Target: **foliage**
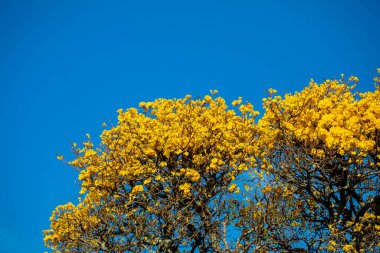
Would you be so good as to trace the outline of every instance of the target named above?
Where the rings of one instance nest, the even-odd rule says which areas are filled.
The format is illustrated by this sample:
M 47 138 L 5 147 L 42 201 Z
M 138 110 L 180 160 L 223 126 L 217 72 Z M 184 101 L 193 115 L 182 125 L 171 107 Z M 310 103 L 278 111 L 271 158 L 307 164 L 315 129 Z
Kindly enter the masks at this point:
M 223 99 L 206 96 L 202 99 L 191 100 L 189 95 L 184 98 L 172 100 L 163 99 L 139 104 L 144 112 L 140 113 L 134 108 L 125 111 L 119 110 L 118 125 L 102 133 L 100 148 L 96 149 L 91 141 L 83 143 L 83 148 L 75 148 L 77 158 L 69 164 L 81 169 L 79 178 L 82 182 L 81 193 L 86 195 L 84 199 L 77 207 L 70 203 L 57 208 L 52 217 L 51 229 L 45 232 L 45 243 L 55 249 L 65 252 L 89 251 L 119 252 L 123 251 L 140 252 L 144 250 L 166 252 L 189 251 L 193 252 L 197 249 L 204 251 L 220 251 L 228 246 L 226 226 L 230 226 L 232 211 L 229 207 L 233 199 L 227 196 L 231 194 L 231 184 L 242 172 L 255 165 L 253 154 L 257 152 L 257 129 L 254 119 L 257 114 L 250 103 L 239 106 L 239 117 L 233 109 L 229 111 Z
M 369 251 L 380 250 L 380 186 L 379 168 L 380 164 L 380 92 L 377 79 L 375 79 L 376 90 L 374 92 L 354 93 L 349 83 L 358 81 L 356 77 L 351 77 L 348 83 L 344 81 L 342 76 L 342 80 L 327 80 L 320 85 L 313 81 L 301 92 L 292 95 L 288 94 L 283 98 L 272 95 L 263 101 L 266 112 L 258 125 L 266 132 L 260 136 L 269 144 L 262 160 L 270 173 L 280 182 L 293 189 L 293 197 L 297 203 L 298 218 L 302 227 L 306 221 L 308 225 L 307 234 L 313 236 L 304 238 L 300 237 L 299 244 L 304 245 L 308 251 L 319 251 L 323 250 L 338 251 Z
M 51 228 L 44 231 L 46 245 L 57 252 L 318 252 L 364 252 L 380 250 L 380 171 L 380 98 L 379 79 L 375 77 L 375 91 L 359 93 L 353 91 L 357 78 L 352 76 L 347 82 L 343 77 L 339 80 L 327 80 L 320 85 L 312 81 L 303 91 L 279 97 L 273 89 L 264 101 L 265 114 L 257 121 L 257 114 L 250 103 L 242 104 L 241 97 L 233 102 L 230 110 L 223 99 L 212 94 L 201 99 L 192 99 L 189 95 L 182 99 L 158 99 L 153 102 L 140 103 L 140 109 L 119 110 L 118 124 L 102 133 L 100 146 L 96 148 L 90 138 L 80 148 L 74 144 L 75 159 L 69 163 L 78 169 L 83 197 L 77 205 L 70 203 L 56 208 L 51 218 Z

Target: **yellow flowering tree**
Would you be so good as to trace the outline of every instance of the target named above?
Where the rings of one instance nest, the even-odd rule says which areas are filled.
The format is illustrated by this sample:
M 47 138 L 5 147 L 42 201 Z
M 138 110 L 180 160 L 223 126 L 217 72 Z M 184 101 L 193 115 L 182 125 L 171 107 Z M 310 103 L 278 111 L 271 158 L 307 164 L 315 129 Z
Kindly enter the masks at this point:
M 118 124 L 102 133 L 100 147 L 95 147 L 90 138 L 80 147 L 73 146 L 77 158 L 69 163 L 80 171 L 79 176 L 83 198 L 77 205 L 70 203 L 57 207 L 51 218 L 51 228 L 44 231 L 46 245 L 57 252 L 181 252 L 221 252 L 225 249 L 236 247 L 236 242 L 231 239 L 237 234 L 229 229 L 236 217 L 236 193 L 238 188 L 235 184 L 241 174 L 248 169 L 256 166 L 254 154 L 258 153 L 258 139 L 257 126 L 254 121 L 257 114 L 250 103 L 242 104 L 241 99 L 233 102 L 235 109 L 229 109 L 223 99 L 215 96 L 215 90 L 211 96 L 206 96 L 202 99 L 191 99 L 190 95 L 182 99 L 158 99 L 153 102 L 140 103 L 140 109 L 131 108 L 125 111 L 119 109 Z
M 215 96 L 216 91 L 202 98 L 192 99 L 189 95 L 181 99 L 158 99 L 152 102 L 141 102 L 138 109 L 119 110 L 118 124 L 102 132 L 100 146 L 95 146 L 90 138 L 79 147 L 74 144 L 73 148 L 76 158 L 68 164 L 78 169 L 82 197 L 76 205 L 69 203 L 57 207 L 52 216 L 50 229 L 44 231 L 44 243 L 56 252 L 283 252 L 380 252 L 380 82 L 376 76 L 374 91 L 359 93 L 353 90 L 359 78 L 351 77 L 347 80 L 343 77 L 339 80 L 327 80 L 320 84 L 312 81 L 303 91 L 278 97 L 275 90 L 269 88 L 269 96 L 263 100 L 264 115 L 256 121 L 257 114 L 250 103 L 242 103 L 242 97 L 232 102 L 232 109 L 228 107 L 223 99 Z
M 371 252 L 380 250 L 380 117 L 380 94 L 379 79 L 375 77 L 375 90 L 371 92 L 357 93 L 352 90 L 359 79 L 352 77 L 345 81 L 342 75 L 341 80 L 327 80 L 321 84 L 311 81 L 308 87 L 294 94 L 287 94 L 283 97 L 277 96 L 273 90 L 268 98 L 264 100 L 265 113 L 258 124 L 264 133 L 260 137 L 267 147 L 261 156 L 262 168 L 269 173 L 272 182 L 289 187 L 292 192 L 292 201 L 286 201 L 295 211 L 293 230 L 307 228 L 303 237 L 298 237 L 293 247 L 300 246 L 309 252 L 322 251 L 355 252 Z M 298 235 L 287 229 L 287 235 Z M 287 223 L 282 223 L 273 227 L 281 227 Z

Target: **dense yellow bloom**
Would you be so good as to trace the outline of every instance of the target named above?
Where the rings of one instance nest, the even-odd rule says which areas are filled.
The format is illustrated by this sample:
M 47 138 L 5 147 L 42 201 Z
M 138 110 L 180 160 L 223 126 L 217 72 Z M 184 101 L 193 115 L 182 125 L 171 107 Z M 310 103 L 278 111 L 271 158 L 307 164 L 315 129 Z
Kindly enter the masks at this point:
M 97 149 L 90 139 L 83 143 L 82 147 L 73 147 L 78 157 L 69 163 L 80 169 L 79 178 L 81 182 L 80 194 L 85 194 L 85 201 L 76 206 L 70 204 L 61 211 L 53 213 L 51 229 L 46 231 L 45 243 L 52 248 L 63 243 L 70 247 L 81 244 L 81 238 L 88 237 L 88 232 L 81 230 L 81 226 L 94 231 L 101 228 L 102 223 L 93 223 L 92 213 L 102 216 L 102 222 L 112 222 L 121 226 L 128 223 L 139 224 L 141 231 L 154 226 L 154 220 L 146 219 L 151 225 L 144 224 L 138 221 L 138 217 L 144 217 L 166 211 L 166 215 L 174 215 L 170 208 L 179 208 L 186 201 L 194 197 L 206 200 L 226 191 L 229 183 L 244 170 L 255 166 L 255 154 L 259 148 L 257 127 L 254 121 L 257 113 L 249 103 L 241 104 L 241 97 L 239 101 L 241 116 L 237 116 L 236 111 L 228 109 L 224 99 L 207 95 L 202 99 L 192 100 L 190 94 L 182 99 L 158 99 L 153 102 L 140 102 L 141 109 L 131 108 L 126 110 L 118 109 L 118 124 L 102 133 L 100 145 Z M 181 221 L 196 219 L 195 213 L 188 212 L 186 217 L 177 218 Z M 93 242 L 92 249 L 103 246 L 95 240 L 85 240 Z M 70 242 L 65 241 L 68 237 L 72 238 Z M 133 230 L 138 225 L 130 225 Z M 181 210 L 177 215 L 184 215 Z M 214 89 L 211 94 L 217 94 Z
M 354 247 L 351 245 L 344 245 L 343 248 L 344 252 L 353 252 L 354 251 Z
M 308 145 L 316 144 L 322 142 L 326 144 L 328 148 L 334 149 L 342 154 L 349 151 L 354 151 L 357 147 L 366 152 L 373 150 L 376 147 L 372 137 L 375 132 L 380 130 L 380 91 L 360 93 L 360 100 L 352 91 L 353 87 L 337 80 L 328 80 L 319 85 L 312 80 L 307 88 L 300 92 L 297 92 L 293 95 L 287 94 L 282 98 L 278 96 L 271 96 L 264 102 L 264 106 L 267 111 L 263 118 L 260 121 L 261 128 L 268 133 L 264 138 L 277 138 L 280 133 L 279 129 L 283 127 L 290 133 L 303 142 Z M 315 149 L 316 156 L 323 156 L 323 151 Z M 351 79 L 356 82 L 358 78 L 352 77 Z M 275 124 L 277 129 L 272 129 Z
M 190 179 L 191 181 L 195 182 L 200 180 L 200 175 L 196 170 L 192 169 L 186 169 L 185 172 L 186 177 Z
M 191 194 L 190 192 L 192 188 L 191 184 L 187 183 L 185 183 L 179 186 L 179 190 L 182 191 L 184 196 L 190 196 Z
M 374 91 L 360 93 L 353 91 L 355 84 L 360 80 L 356 77 L 350 77 L 346 82 L 343 75 L 341 80 L 327 80 L 318 85 L 313 79 L 306 88 L 299 92 L 277 96 L 271 92 L 268 98 L 263 100 L 265 113 L 258 123 L 261 130 L 260 139 L 267 149 L 260 154 L 262 163 L 261 168 L 267 171 L 281 182 L 294 188 L 284 193 L 283 196 L 293 196 L 301 201 L 297 208 L 309 216 L 308 222 L 318 227 L 321 223 L 329 229 L 320 238 L 324 249 L 331 251 L 357 252 L 352 249 L 363 248 L 374 249 L 374 244 L 370 245 L 369 241 L 379 239 L 380 234 L 377 230 L 378 221 L 375 214 L 376 204 L 380 199 L 378 191 L 380 178 L 378 172 L 380 153 L 379 139 L 380 135 L 380 91 L 379 80 L 375 78 L 375 87 Z M 266 195 L 276 193 L 276 188 L 265 186 L 260 189 Z
M 327 80 L 320 84 L 311 80 L 308 86 L 300 92 L 278 96 L 276 90 L 268 89 L 269 97 L 262 100 L 266 114 L 256 123 L 257 111 L 240 97 L 232 102 L 232 110 L 221 97 L 214 97 L 216 90 L 200 99 L 193 99 L 188 95 L 181 99 L 161 99 L 139 103 L 140 108 L 118 109 L 117 124 L 101 133 L 100 144 L 97 148 L 87 134 L 88 140 L 79 145 L 72 144 L 76 157 L 70 164 L 79 170 L 80 190 L 81 197 L 77 205 L 70 203 L 59 206 L 52 212 L 50 229 L 44 231 L 45 244 L 57 252 L 136 252 L 145 251 L 176 252 L 180 250 L 200 250 L 201 246 L 210 251 L 221 252 L 220 245 L 229 246 L 226 233 L 225 229 L 234 226 L 234 233 L 241 232 L 235 244 L 228 251 L 256 252 L 279 251 L 302 245 L 309 245 L 312 251 L 324 250 L 340 252 L 356 252 L 357 248 L 376 249 L 380 235 L 379 197 L 380 135 L 380 79 L 375 77 L 375 91 L 360 93 L 352 91 L 359 78 L 351 76 L 347 81 L 342 80 Z M 239 185 L 245 186 L 241 196 Z M 200 242 L 208 245 L 195 245 Z

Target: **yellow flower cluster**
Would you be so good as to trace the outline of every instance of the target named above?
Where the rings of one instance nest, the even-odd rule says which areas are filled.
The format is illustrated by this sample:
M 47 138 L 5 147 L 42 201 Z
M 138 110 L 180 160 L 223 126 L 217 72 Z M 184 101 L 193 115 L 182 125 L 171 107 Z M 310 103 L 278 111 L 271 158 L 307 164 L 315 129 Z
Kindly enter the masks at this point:
M 309 146 L 314 146 L 318 147 L 320 143 L 324 143 L 329 149 L 333 149 L 341 154 L 359 149 L 364 152 L 372 151 L 376 148 L 373 136 L 375 132 L 380 130 L 380 90 L 376 88 L 375 92 L 357 93 L 352 92 L 354 85 L 351 86 L 342 80 L 327 80 L 323 83 L 319 85 L 312 80 L 307 88 L 300 92 L 293 94 L 286 94 L 283 99 L 279 96 L 271 96 L 263 101 L 266 113 L 260 121 L 260 125 L 263 131 L 267 133 L 262 136 L 267 139 L 268 145 L 281 134 L 285 131 Z M 316 156 L 320 157 L 324 157 L 324 151 L 317 148 L 313 151 Z M 358 81 L 354 76 L 350 80 Z
M 144 191 L 144 189 L 142 185 L 136 185 L 138 186 L 134 186 L 132 189 L 131 194 L 137 194 Z
M 199 181 L 201 176 L 200 176 L 199 172 L 193 169 L 181 169 L 181 172 L 184 172 L 186 177 L 190 179 L 190 181 L 194 182 Z
M 263 100 L 265 113 L 259 122 L 261 144 L 266 143 L 264 150 L 260 155 L 262 163 L 261 168 L 269 171 L 296 188 L 308 197 L 303 204 L 307 203 L 307 210 L 315 220 L 322 219 L 327 209 L 322 203 L 327 199 L 331 202 L 330 217 L 335 217 L 329 225 L 329 235 L 337 238 L 326 241 L 325 249 L 332 251 L 356 252 L 352 244 L 345 242 L 341 238 L 354 237 L 358 234 L 362 234 L 362 239 L 377 238 L 380 234 L 379 218 L 363 207 L 373 196 L 378 194 L 378 169 L 380 165 L 380 148 L 379 144 L 380 122 L 380 91 L 379 78 L 375 78 L 375 91 L 361 93 L 352 91 L 359 80 L 357 77 L 350 77 L 347 82 L 342 76 L 342 80 L 327 80 L 319 84 L 311 80 L 308 86 L 303 91 L 292 94 L 287 94 L 283 97 L 275 95 L 276 91 L 269 91 L 269 97 Z M 266 186 L 261 188 L 262 192 L 267 195 L 275 190 L 272 186 Z M 292 191 L 284 193 L 284 196 L 292 195 Z M 337 205 L 343 205 L 344 211 L 340 210 Z M 350 205 L 346 204 L 345 198 L 349 199 Z M 345 191 L 345 196 L 337 194 Z M 346 222 L 352 218 L 355 222 Z M 360 203 L 356 203 L 358 197 Z
M 209 198 L 221 191 L 227 192 L 228 184 L 245 169 L 255 166 L 254 154 L 258 152 L 257 126 L 255 120 L 257 113 L 249 103 L 243 104 L 240 97 L 238 103 L 241 116 L 233 109 L 228 109 L 225 100 L 219 97 L 213 97 L 217 91 L 212 91 L 212 96 L 207 95 L 202 99 L 193 99 L 188 95 L 182 99 L 158 99 L 152 102 L 140 102 L 141 109 L 131 108 L 127 110 L 118 110 L 118 124 L 102 133 L 100 148 L 95 148 L 91 140 L 84 142 L 82 147 L 72 146 L 78 156 L 70 164 L 80 169 L 81 194 L 86 194 L 86 205 L 80 204 L 76 207 L 71 204 L 67 206 L 64 212 L 54 213 L 51 229 L 46 231 L 45 241 L 47 245 L 57 245 L 72 233 L 73 243 L 79 243 L 80 234 L 74 229 L 78 224 L 70 222 L 77 219 L 86 224 L 90 216 L 81 216 L 90 205 L 96 210 L 98 206 L 107 206 L 108 212 L 113 214 L 122 213 L 131 219 L 137 211 L 156 213 L 162 209 L 162 199 L 170 199 L 172 205 L 192 197 L 192 193 Z M 112 206 L 107 203 L 117 200 L 120 204 Z M 139 203 L 140 209 L 136 209 L 134 203 Z
M 189 197 L 191 194 L 192 185 L 189 183 L 185 183 L 179 186 L 179 190 L 183 192 L 183 194 L 185 197 Z
M 59 245 L 63 238 L 68 241 L 72 240 L 73 241 L 77 240 L 81 237 L 81 232 L 78 228 L 80 227 L 82 230 L 86 230 L 96 226 L 100 221 L 99 217 L 94 213 L 91 205 L 91 201 L 87 198 L 77 206 L 73 205 L 71 202 L 65 205 L 60 205 L 54 210 L 51 219 L 51 230 L 44 230 L 44 240 L 45 244 L 50 245 Z M 58 247 L 53 246 L 52 249 L 58 249 Z M 94 246 L 98 242 L 93 241 Z
M 266 198 L 258 198 L 253 206 L 254 199 L 248 199 L 244 217 L 249 221 L 267 220 L 267 217 L 279 218 L 282 210 L 292 208 L 288 215 L 290 221 L 283 221 L 288 226 L 303 228 L 295 210 L 304 206 L 317 210 L 312 198 L 303 203 L 293 197 L 298 193 L 291 185 L 279 184 L 278 175 L 285 177 L 294 175 L 269 174 L 275 170 L 285 170 L 286 162 L 278 151 L 282 146 L 291 145 L 289 158 L 300 147 L 304 148 L 307 159 L 313 160 L 307 167 L 308 173 L 317 167 L 316 162 L 330 157 L 343 156 L 347 165 L 344 169 L 350 169 L 351 164 L 359 165 L 352 178 L 356 180 L 375 175 L 378 171 L 372 173 L 371 169 L 380 167 L 380 149 L 378 141 L 380 130 L 380 90 L 379 79 L 375 79 L 376 90 L 372 92 L 358 93 L 353 92 L 354 85 L 359 79 L 351 76 L 348 81 L 340 80 L 327 80 L 321 84 L 311 81 L 303 91 L 281 97 L 276 95 L 277 90 L 268 89 L 269 97 L 263 100 L 265 114 L 256 125 L 255 119 L 258 114 L 250 103 L 244 103 L 241 97 L 232 102 L 233 109 L 229 109 L 224 99 L 215 96 L 216 90 L 200 99 L 193 99 L 188 95 L 181 99 L 158 99 L 152 102 L 141 102 L 138 108 L 118 109 L 117 125 L 102 132 L 100 146 L 96 149 L 90 138 L 80 146 L 72 145 L 77 157 L 70 164 L 80 170 L 78 177 L 81 182 L 80 193 L 86 196 L 77 206 L 71 203 L 57 207 L 51 218 L 51 229 L 44 231 L 45 244 L 55 250 L 66 248 L 79 249 L 86 251 L 105 251 L 99 238 L 91 237 L 111 224 L 115 227 L 120 224 L 121 228 L 115 228 L 115 234 L 122 232 L 127 235 L 142 236 L 144 243 L 148 240 L 143 234 L 147 221 L 153 227 L 157 225 L 152 217 L 156 214 L 177 216 L 171 219 L 184 226 L 179 231 L 185 235 L 191 221 L 200 222 L 194 216 L 207 209 L 198 208 L 197 204 L 212 203 L 211 199 L 222 194 L 241 192 L 235 179 L 249 169 L 253 174 L 259 189 L 255 194 L 266 196 L 270 203 L 264 203 Z M 355 233 L 370 229 L 380 234 L 379 217 L 366 212 L 361 221 L 350 224 Z M 339 244 L 332 239 L 325 241 L 325 249 L 331 250 L 342 249 L 346 252 L 352 252 L 354 246 Z M 296 169 L 306 159 L 298 156 L 291 161 Z M 254 188 L 244 184 L 243 196 L 249 196 L 248 191 L 256 192 Z M 322 193 L 313 187 L 310 191 L 318 199 Z M 331 234 L 339 233 L 336 227 L 328 227 Z M 90 244 L 89 248 L 78 247 L 84 241 Z M 369 184 L 367 195 L 377 187 Z M 328 171 L 338 183 L 339 177 L 334 178 L 334 171 Z M 265 183 L 260 183 L 273 176 L 277 177 Z M 57 159 L 62 160 L 64 156 L 58 155 Z M 195 204 L 194 211 L 188 210 Z M 260 165 L 255 159 L 260 158 Z
M 228 189 L 229 192 L 234 193 L 238 193 L 240 192 L 240 188 L 234 183 L 232 183 Z
M 236 116 L 234 110 L 228 110 L 224 100 L 219 97 L 214 99 L 210 96 L 205 96 L 203 100 L 190 100 L 190 95 L 184 98 L 171 100 L 159 99 L 153 102 L 139 103 L 145 113 L 139 113 L 137 109 L 131 108 L 124 112 L 119 110 L 119 125 L 109 130 L 105 130 L 101 137 L 103 146 L 106 152 L 97 152 L 90 141 L 86 143 L 84 149 L 78 149 L 78 153 L 82 154 L 70 164 L 82 168 L 80 176 L 82 183 L 82 193 L 88 191 L 96 191 L 100 188 L 110 187 L 116 183 L 124 183 L 126 179 L 131 180 L 144 180 L 149 177 L 164 181 L 169 179 L 179 171 L 185 161 L 189 161 L 193 167 L 185 169 L 185 176 L 192 182 L 200 181 L 200 174 L 204 173 L 206 168 L 210 168 L 214 173 L 227 168 L 231 164 L 236 168 L 242 163 L 253 163 L 252 159 L 247 159 L 255 150 L 255 129 L 254 118 L 257 114 L 248 103 L 244 111 L 248 118 Z M 173 173 L 162 173 L 163 167 Z

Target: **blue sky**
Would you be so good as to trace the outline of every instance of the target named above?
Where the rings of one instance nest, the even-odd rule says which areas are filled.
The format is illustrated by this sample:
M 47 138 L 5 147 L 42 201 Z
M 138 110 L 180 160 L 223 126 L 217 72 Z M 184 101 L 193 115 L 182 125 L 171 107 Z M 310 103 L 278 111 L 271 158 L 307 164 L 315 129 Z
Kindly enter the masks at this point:
M 318 81 L 339 77 L 340 73 L 359 76 L 358 90 L 373 90 L 372 79 L 380 64 L 379 1 L 142 1 L 0 1 L 0 137 L 1 181 L 0 202 L 0 252 L 44 252 L 41 229 L 48 228 L 51 211 L 59 204 L 77 200 L 78 194 L 77 173 L 55 158 L 57 152 L 71 158 L 70 146 L 73 141 L 82 142 L 87 132 L 96 137 L 102 132 L 101 122 L 116 122 L 117 109 L 137 106 L 140 101 L 149 101 L 159 97 L 172 98 L 191 94 L 196 97 L 208 94 L 209 89 L 219 89 L 220 95 L 230 101 L 240 96 L 254 104 L 261 111 L 261 101 L 269 87 L 275 88 L 282 94 L 302 89 L 312 77 Z

